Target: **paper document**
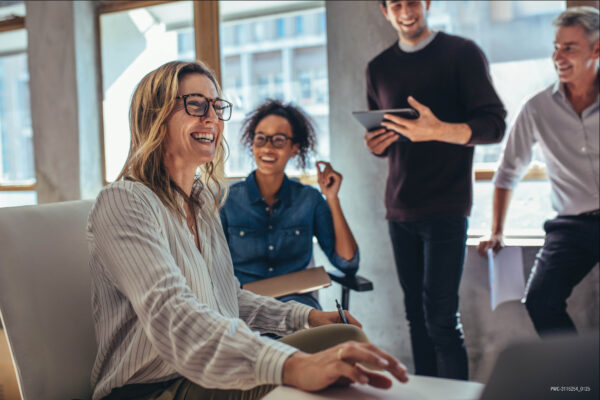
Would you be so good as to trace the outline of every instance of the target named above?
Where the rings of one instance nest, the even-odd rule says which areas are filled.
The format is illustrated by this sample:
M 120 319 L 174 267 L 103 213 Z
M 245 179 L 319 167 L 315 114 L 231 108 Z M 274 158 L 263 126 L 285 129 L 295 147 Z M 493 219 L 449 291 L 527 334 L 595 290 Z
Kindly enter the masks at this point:
M 489 271 L 490 293 L 491 309 L 493 310 L 501 303 L 512 300 L 520 300 L 524 294 L 525 286 L 523 272 L 522 251 L 521 247 L 504 247 L 494 258 L 492 249 L 488 249 L 488 265 Z

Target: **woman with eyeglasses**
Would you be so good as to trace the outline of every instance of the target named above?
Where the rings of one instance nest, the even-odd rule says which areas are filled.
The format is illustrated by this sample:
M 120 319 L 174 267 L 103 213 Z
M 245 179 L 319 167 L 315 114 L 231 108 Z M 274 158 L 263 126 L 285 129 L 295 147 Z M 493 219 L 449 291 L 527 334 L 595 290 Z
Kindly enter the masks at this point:
M 242 142 L 251 150 L 257 169 L 249 174 L 244 181 L 232 185 L 227 201 L 221 211 L 221 220 L 231 253 L 236 276 L 242 284 L 289 273 L 305 269 L 311 262 L 313 255 L 313 236 L 317 238 L 319 245 L 333 265 L 347 274 L 354 274 L 358 268 L 359 256 L 358 247 L 342 211 L 338 194 L 343 177 L 326 162 L 317 162 L 318 181 L 321 191 L 288 178 L 284 172 L 289 160 L 296 157 L 298 166 L 304 169 L 310 151 L 314 150 L 316 139 L 313 124 L 310 119 L 300 108 L 274 100 L 268 100 L 247 116 L 243 124 Z M 283 301 L 295 300 L 319 309 L 320 305 L 312 293 L 285 296 L 279 299 Z
M 231 113 L 231 104 L 220 98 L 220 89 L 211 71 L 201 62 L 170 62 L 147 74 L 138 85 L 133 95 L 130 110 L 131 143 L 128 157 L 118 179 L 100 192 L 88 220 L 93 315 L 98 349 L 92 373 L 93 399 L 154 399 L 159 400 L 224 399 L 259 399 L 280 383 L 306 390 L 319 390 L 335 383 L 359 382 L 385 388 L 392 384 L 387 377 L 364 369 L 356 363 L 370 364 L 390 371 L 398 380 L 406 381 L 406 368 L 390 355 L 366 342 L 359 323 L 347 312 L 351 325 L 334 324 L 340 320 L 337 312 L 323 312 L 298 303 L 283 303 L 242 290 L 234 274 L 229 252 L 217 212 L 224 196 L 222 178 L 218 175 L 224 159 L 223 128 Z M 258 333 L 288 335 L 277 342 Z

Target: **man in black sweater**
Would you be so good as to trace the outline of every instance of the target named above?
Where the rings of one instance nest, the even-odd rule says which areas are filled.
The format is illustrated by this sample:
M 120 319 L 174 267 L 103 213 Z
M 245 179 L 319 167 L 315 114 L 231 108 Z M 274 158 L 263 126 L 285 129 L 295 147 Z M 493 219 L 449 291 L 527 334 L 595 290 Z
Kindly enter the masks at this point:
M 421 116 L 414 121 L 388 114 L 383 128 L 365 133 L 366 144 L 373 154 L 388 158 L 389 166 L 385 197 L 386 213 L 400 283 L 404 292 L 406 313 L 410 328 L 412 348 L 416 374 L 468 380 L 468 363 L 458 311 L 458 293 L 464 260 L 468 221 L 472 200 L 472 165 L 474 144 L 500 143 L 505 130 L 505 110 L 492 85 L 485 56 L 475 43 L 466 39 L 430 30 L 427 25 L 426 16 L 431 1 L 387 1 L 380 3 L 381 11 L 398 33 L 399 41 L 373 59 L 366 70 L 368 104 L 370 109 L 415 108 Z

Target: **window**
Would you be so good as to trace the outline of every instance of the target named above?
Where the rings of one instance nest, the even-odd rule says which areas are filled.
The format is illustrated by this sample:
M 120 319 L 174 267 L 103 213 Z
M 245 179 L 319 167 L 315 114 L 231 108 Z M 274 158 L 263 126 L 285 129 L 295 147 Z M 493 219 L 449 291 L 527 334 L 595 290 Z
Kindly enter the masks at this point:
M 507 110 L 508 127 L 516 117 L 523 103 L 531 96 L 554 82 L 556 77 L 551 58 L 553 46 L 554 30 L 551 22 L 565 7 L 565 2 L 557 1 L 548 2 L 526 1 L 457 1 L 453 2 L 432 2 L 429 18 L 430 27 L 472 39 L 482 48 L 488 59 L 494 84 Z M 548 181 L 538 179 L 521 182 L 515 191 L 506 224 L 507 230 L 540 230 L 544 219 L 552 215 Z M 489 181 L 477 180 L 474 189 L 474 206 L 469 226 L 473 232 L 488 233 L 491 219 L 493 186 Z M 476 170 L 495 170 L 504 146 L 507 135 L 501 144 L 477 146 L 474 159 Z M 537 147 L 534 152 L 533 168 L 544 171 L 543 159 Z M 489 180 L 491 172 L 485 174 Z
M 193 8 L 191 0 L 104 14 L 100 16 L 102 69 L 104 138 L 106 174 L 107 181 L 112 181 L 117 177 L 126 159 L 129 148 L 130 135 L 129 130 L 128 115 L 130 100 L 136 85 L 144 75 L 166 62 L 174 60 L 195 60 L 195 44 L 193 26 Z
M 295 26 L 295 31 L 296 35 L 302 35 L 304 32 L 303 16 L 301 15 L 299 15 L 294 18 Z
M 221 62 L 224 97 L 235 103 L 231 120 L 226 125 L 225 134 L 230 150 L 225 172 L 230 176 L 245 176 L 253 169 L 253 161 L 250 152 L 240 144 L 241 124 L 245 115 L 268 98 L 274 98 L 300 105 L 315 121 L 317 133 L 317 158 L 329 159 L 329 117 L 325 17 L 324 2 L 303 2 L 305 6 L 302 10 L 291 9 L 295 2 L 228 1 L 220 3 L 221 37 L 227 38 L 230 32 L 252 24 L 254 33 L 251 43 L 233 42 L 229 40 L 221 40 Z M 302 174 L 291 161 L 288 166 L 288 174 Z M 306 172 L 312 172 L 310 165 Z
M 3 22 L 7 26 L 0 35 L 0 207 L 33 204 L 37 204 L 37 195 L 34 189 L 35 179 L 35 173 L 33 151 L 33 135 L 30 108 L 29 76 L 27 61 L 27 33 L 24 26 L 25 5 L 21 2 L 14 2 L 0 8 L 0 18 L 8 16 Z
M 285 36 L 284 23 L 284 22 L 283 18 L 279 18 L 276 20 L 277 30 L 277 38 L 282 38 Z

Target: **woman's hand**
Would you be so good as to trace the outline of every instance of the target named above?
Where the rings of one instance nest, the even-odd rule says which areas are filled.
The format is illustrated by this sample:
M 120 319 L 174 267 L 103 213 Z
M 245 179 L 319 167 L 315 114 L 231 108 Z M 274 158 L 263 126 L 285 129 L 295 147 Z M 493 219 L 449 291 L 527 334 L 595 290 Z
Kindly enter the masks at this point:
M 315 309 L 310 311 L 308 318 L 308 323 L 311 328 L 323 325 L 339 323 L 343 322 L 340 317 L 338 311 L 326 312 Z M 345 315 L 347 320 L 349 324 L 362 328 L 362 324 L 357 320 L 346 310 L 344 310 Z
M 320 352 L 313 354 L 307 354 L 299 351 L 293 354 L 286 360 L 283 370 L 283 384 L 296 387 L 308 391 L 317 391 L 334 384 L 348 385 L 353 382 L 370 385 L 382 389 L 387 389 L 391 387 L 392 381 L 384 375 L 370 371 L 363 367 L 359 363 L 370 365 L 388 371 L 400 382 L 408 382 L 406 367 L 393 357 L 370 343 L 362 343 L 349 341 Z
M 318 161 L 316 164 L 318 177 L 318 182 L 322 193 L 328 199 L 337 197 L 341 185 L 342 179 L 342 175 L 340 174 L 332 168 L 329 162 L 322 161 Z

